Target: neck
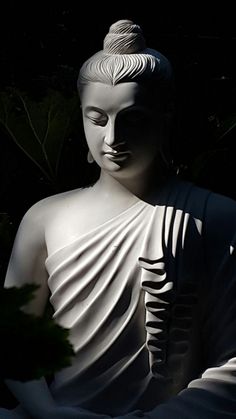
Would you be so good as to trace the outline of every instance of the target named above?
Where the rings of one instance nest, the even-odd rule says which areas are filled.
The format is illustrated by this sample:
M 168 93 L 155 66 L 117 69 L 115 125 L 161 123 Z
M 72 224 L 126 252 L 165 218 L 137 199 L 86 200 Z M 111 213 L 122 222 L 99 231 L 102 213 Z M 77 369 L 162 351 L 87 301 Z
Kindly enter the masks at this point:
M 125 184 L 125 182 L 121 182 L 119 181 L 109 174 L 105 172 L 101 171 L 100 177 L 96 184 L 96 188 L 100 191 L 99 192 L 103 197 L 103 198 L 112 200 L 113 202 L 117 200 L 135 201 L 137 198 L 136 194 L 133 189 L 132 189 Z
M 97 188 L 99 188 L 99 192 L 103 194 L 104 197 L 112 199 L 113 201 L 123 199 L 129 201 L 134 201 L 139 199 L 143 200 L 147 200 L 148 198 L 153 192 L 157 191 L 164 181 L 165 177 L 153 173 L 154 171 L 150 169 L 148 173 L 143 173 L 138 177 L 126 179 L 122 178 L 118 180 L 109 174 L 101 170 L 100 177 L 96 185 Z

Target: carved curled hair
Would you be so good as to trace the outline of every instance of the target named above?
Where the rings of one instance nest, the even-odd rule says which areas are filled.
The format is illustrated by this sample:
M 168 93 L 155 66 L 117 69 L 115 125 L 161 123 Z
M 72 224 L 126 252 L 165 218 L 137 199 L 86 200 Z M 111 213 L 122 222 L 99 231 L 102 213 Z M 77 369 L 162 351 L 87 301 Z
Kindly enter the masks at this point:
M 82 95 L 83 86 L 91 82 L 98 82 L 107 83 L 113 85 L 127 81 L 151 81 L 155 80 L 169 84 L 172 83 L 172 71 L 171 66 L 167 58 L 157 51 L 146 47 L 145 40 L 140 26 L 129 20 L 119 20 L 110 27 L 109 31 L 104 40 L 104 44 L 103 49 L 94 55 L 85 62 L 81 68 L 78 79 L 78 86 L 79 94 Z

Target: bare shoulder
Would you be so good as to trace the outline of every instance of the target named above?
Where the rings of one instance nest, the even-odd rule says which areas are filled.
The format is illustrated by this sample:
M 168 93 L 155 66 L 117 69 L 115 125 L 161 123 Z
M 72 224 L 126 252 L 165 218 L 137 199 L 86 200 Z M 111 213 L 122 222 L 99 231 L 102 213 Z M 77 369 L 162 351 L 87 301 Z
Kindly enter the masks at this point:
M 32 261 L 37 257 L 41 256 L 45 259 L 47 252 L 47 234 L 51 232 L 52 241 L 56 244 L 59 233 L 63 237 L 67 224 L 71 218 L 68 212 L 76 197 L 80 196 L 80 190 L 75 190 L 58 194 L 42 199 L 30 207 L 23 217 L 19 226 L 15 239 L 11 259 L 21 259 L 25 260 L 29 259 L 29 254 Z M 60 231 L 59 227 L 61 227 L 61 234 Z
M 84 189 L 76 189 L 56 194 L 45 198 L 37 202 L 29 208 L 29 209 L 25 214 L 22 220 L 24 223 L 29 222 L 33 222 L 42 226 L 47 225 L 48 220 L 60 213 L 65 213 L 70 210 L 71 206 L 76 202 L 80 201 L 82 204 L 84 193 L 85 195 Z
M 73 240 L 73 237 L 78 236 L 83 232 L 86 224 L 84 220 L 88 219 L 87 213 L 92 206 L 92 194 L 90 188 L 86 188 L 82 189 L 76 189 L 53 195 L 39 201 L 29 209 L 22 220 L 21 227 L 25 234 L 29 236 L 39 244 L 46 246 L 48 256 L 59 248 L 64 246 L 68 243 Z

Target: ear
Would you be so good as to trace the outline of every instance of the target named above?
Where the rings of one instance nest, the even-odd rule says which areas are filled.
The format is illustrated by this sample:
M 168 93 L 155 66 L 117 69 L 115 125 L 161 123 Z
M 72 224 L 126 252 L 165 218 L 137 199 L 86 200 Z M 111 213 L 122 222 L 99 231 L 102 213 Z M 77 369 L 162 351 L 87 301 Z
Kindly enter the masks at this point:
M 91 164 L 94 162 L 94 159 L 92 155 L 90 150 L 88 150 L 87 159 L 88 163 Z

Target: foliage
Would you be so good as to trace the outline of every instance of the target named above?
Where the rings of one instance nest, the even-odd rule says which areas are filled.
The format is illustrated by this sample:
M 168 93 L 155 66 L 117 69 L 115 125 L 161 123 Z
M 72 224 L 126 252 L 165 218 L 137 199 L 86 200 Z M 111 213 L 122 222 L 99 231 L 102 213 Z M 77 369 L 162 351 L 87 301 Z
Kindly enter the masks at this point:
M 1 378 L 15 379 L 25 381 L 39 378 L 46 375 L 47 376 L 71 364 L 71 358 L 74 354 L 73 348 L 68 340 L 68 329 L 62 327 L 56 324 L 53 319 L 49 319 L 48 316 L 39 317 L 23 312 L 22 307 L 28 303 L 33 297 L 34 292 L 37 290 L 38 286 L 31 284 L 27 284 L 20 288 L 12 287 L 0 290 L 0 329 L 1 335 L 0 358 L 0 374 Z
M 225 172 L 226 173 L 234 158 L 232 154 L 232 147 L 231 143 L 235 141 L 236 117 L 236 112 L 232 112 L 221 117 L 216 114 L 210 116 L 209 119 L 210 128 L 208 134 L 207 142 L 204 149 L 196 155 L 192 162 L 190 167 L 192 179 L 197 182 L 205 177 L 205 183 L 207 180 L 207 172 L 212 171 L 212 174 L 216 173 L 216 167 L 220 162 L 221 174 L 221 178 Z
M 46 95 L 37 100 L 31 98 L 30 95 L 15 88 L 9 87 L 0 93 L 0 123 L 7 133 L 20 148 L 34 163 L 39 168 L 41 172 L 51 183 L 55 183 L 56 181 L 63 143 L 71 126 L 75 110 L 78 109 L 78 98 L 76 93 L 67 97 L 57 90 L 49 89 Z

